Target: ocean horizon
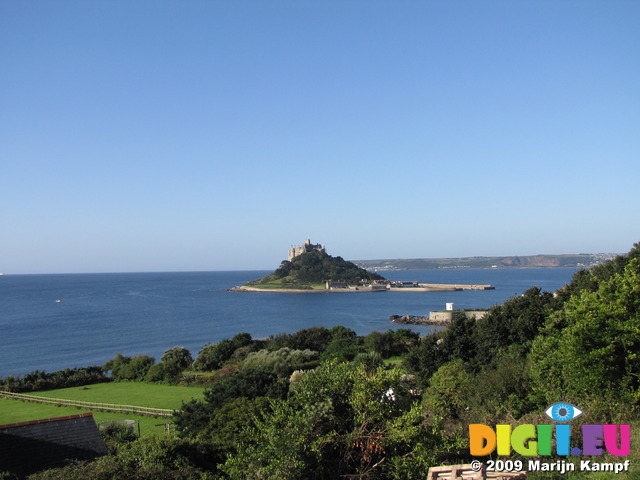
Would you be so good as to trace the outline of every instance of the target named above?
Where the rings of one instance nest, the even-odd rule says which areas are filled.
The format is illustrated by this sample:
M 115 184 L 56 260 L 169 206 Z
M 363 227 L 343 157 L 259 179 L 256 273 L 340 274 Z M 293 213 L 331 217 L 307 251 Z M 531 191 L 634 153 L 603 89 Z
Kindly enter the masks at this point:
M 0 278 L 0 327 L 3 331 L 0 352 L 0 377 L 25 374 L 35 370 L 52 372 L 60 369 L 103 364 L 118 353 L 131 356 L 145 354 L 159 359 L 167 349 L 181 345 L 190 350 L 194 359 L 205 343 L 214 343 L 242 332 L 250 333 L 254 339 L 282 333 L 291 333 L 308 327 L 344 325 L 360 335 L 400 328 L 410 328 L 426 336 L 441 327 L 394 325 L 389 319 L 389 315 L 427 315 L 431 311 L 444 309 L 445 303 L 454 303 L 455 308 L 489 308 L 523 292 L 534 285 L 546 291 L 554 291 L 569 282 L 577 268 L 457 269 L 384 271 L 384 276 L 391 280 L 410 280 L 428 283 L 492 284 L 496 290 L 476 290 L 452 292 L 363 293 L 359 294 L 318 294 L 263 292 L 258 293 L 228 292 L 229 288 L 249 282 L 270 272 L 265 270 L 173 272 L 6 274 Z

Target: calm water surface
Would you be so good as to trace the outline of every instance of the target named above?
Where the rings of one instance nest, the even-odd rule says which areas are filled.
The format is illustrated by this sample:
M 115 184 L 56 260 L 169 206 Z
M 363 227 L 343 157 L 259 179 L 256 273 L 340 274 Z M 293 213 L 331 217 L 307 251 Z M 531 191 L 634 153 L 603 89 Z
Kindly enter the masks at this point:
M 496 269 L 427 270 L 382 272 L 385 277 L 394 280 L 413 280 L 429 283 L 493 284 L 497 289 L 489 291 L 378 293 L 344 294 L 314 293 L 242 293 L 225 291 L 230 287 L 240 285 L 265 275 L 266 271 L 155 273 L 26 275 L 7 275 L 0 277 L 0 376 L 26 373 L 37 369 L 51 371 L 77 366 L 100 365 L 118 353 L 126 355 L 149 354 L 159 359 L 164 351 L 174 346 L 185 346 L 195 357 L 204 344 L 228 338 L 240 332 L 248 332 L 255 338 L 317 326 L 345 325 L 363 336 L 375 330 L 398 328 L 387 319 L 390 314 L 427 315 L 430 310 L 442 310 L 446 302 L 454 302 L 456 308 L 484 308 L 498 304 L 534 285 L 552 292 L 569 282 L 575 269 L 571 268 L 502 270 Z M 426 335 L 436 329 L 432 327 L 411 326 L 415 330 Z

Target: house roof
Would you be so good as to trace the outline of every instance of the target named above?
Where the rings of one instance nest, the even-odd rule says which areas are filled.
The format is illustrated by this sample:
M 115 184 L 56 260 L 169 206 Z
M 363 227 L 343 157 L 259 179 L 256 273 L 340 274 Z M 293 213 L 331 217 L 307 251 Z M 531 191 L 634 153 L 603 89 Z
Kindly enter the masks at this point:
M 23 422 L 5 425 L 0 425 L 0 471 L 8 471 L 20 476 L 25 476 L 41 470 L 62 466 L 72 460 L 89 460 L 108 453 L 101 435 L 91 413 Z

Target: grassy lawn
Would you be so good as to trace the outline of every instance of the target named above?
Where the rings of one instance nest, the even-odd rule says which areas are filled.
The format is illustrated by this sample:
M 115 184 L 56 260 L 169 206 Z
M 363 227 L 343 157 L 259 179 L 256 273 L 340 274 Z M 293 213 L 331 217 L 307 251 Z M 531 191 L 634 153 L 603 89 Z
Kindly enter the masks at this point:
M 114 382 L 90 385 L 83 387 L 75 387 L 37 392 L 30 392 L 29 395 L 93 402 L 113 403 L 169 409 L 179 409 L 183 403 L 194 398 L 203 399 L 204 387 L 185 387 L 133 382 Z
M 17 423 L 26 421 L 75 415 L 89 412 L 89 410 L 70 407 L 58 407 L 51 405 L 33 403 L 3 398 L 0 398 L 0 424 L 6 424 Z M 164 433 L 164 427 L 156 425 L 171 421 L 171 419 L 158 418 L 146 416 L 141 416 L 129 414 L 111 413 L 95 411 L 91 412 L 97 424 L 121 420 L 135 420 L 139 422 L 141 435 L 144 436 Z
M 151 384 L 118 382 L 92 385 L 85 387 L 76 387 L 38 392 L 29 392 L 29 394 L 55 398 L 61 398 L 93 402 L 118 403 L 169 409 L 179 409 L 183 403 L 194 398 L 203 399 L 204 388 L 196 387 L 181 387 Z M 89 410 L 71 407 L 57 407 L 53 405 L 33 403 L 4 398 L 0 398 L 0 425 L 40 419 L 59 417 L 89 412 Z M 126 419 L 140 421 L 140 435 L 163 434 L 165 427 L 157 425 L 169 422 L 171 418 L 159 418 L 122 413 L 112 413 L 93 411 L 93 415 L 97 423 L 105 423 L 113 421 Z
M 185 376 L 193 376 L 201 378 L 213 377 L 214 376 L 216 372 L 205 371 L 189 370 L 185 370 L 181 373 Z
M 384 360 L 384 364 L 388 366 L 392 366 L 397 367 L 401 366 L 403 358 L 404 357 L 398 356 L 394 356 Z

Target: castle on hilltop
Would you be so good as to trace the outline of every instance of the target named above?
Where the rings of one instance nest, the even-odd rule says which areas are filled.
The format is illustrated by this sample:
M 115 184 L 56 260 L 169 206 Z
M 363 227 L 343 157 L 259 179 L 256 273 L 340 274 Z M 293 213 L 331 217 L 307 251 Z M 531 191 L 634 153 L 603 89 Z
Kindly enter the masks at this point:
M 291 261 L 295 257 L 303 254 L 314 251 L 325 252 L 325 247 L 319 244 L 311 244 L 310 239 L 307 239 L 303 245 L 299 246 L 293 246 L 289 249 L 288 254 L 288 260 Z

